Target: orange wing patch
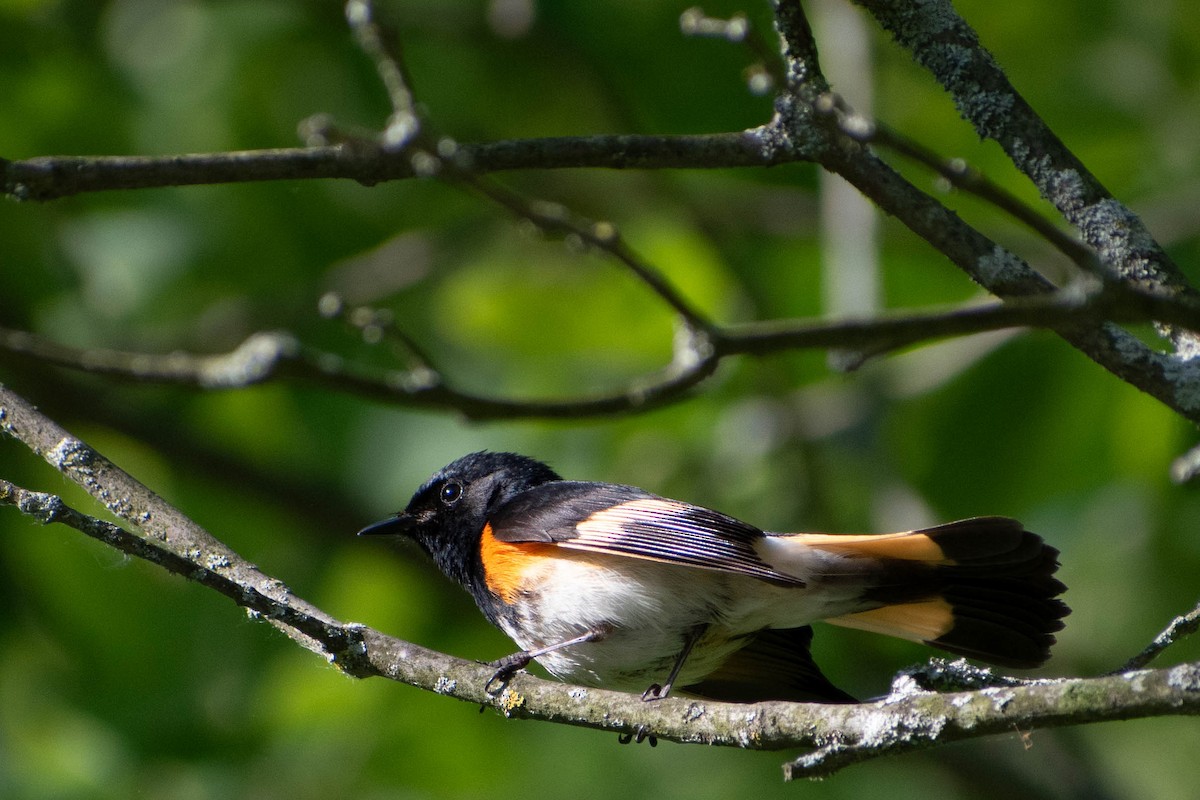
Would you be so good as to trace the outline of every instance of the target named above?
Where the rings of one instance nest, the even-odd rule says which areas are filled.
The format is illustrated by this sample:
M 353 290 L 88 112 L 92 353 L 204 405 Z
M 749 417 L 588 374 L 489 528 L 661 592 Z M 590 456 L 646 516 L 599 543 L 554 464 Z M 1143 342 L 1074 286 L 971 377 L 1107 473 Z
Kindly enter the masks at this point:
M 513 603 L 524 587 L 525 573 L 540 560 L 552 554 L 558 545 L 539 542 L 504 542 L 496 539 L 490 525 L 485 525 L 482 535 L 480 552 L 487 587 L 505 603 Z
M 946 557 L 941 547 L 928 535 L 917 531 L 892 534 L 845 535 L 835 534 L 794 534 L 786 537 L 812 547 L 842 555 L 875 558 L 920 561 L 935 566 L 946 566 L 956 563 Z

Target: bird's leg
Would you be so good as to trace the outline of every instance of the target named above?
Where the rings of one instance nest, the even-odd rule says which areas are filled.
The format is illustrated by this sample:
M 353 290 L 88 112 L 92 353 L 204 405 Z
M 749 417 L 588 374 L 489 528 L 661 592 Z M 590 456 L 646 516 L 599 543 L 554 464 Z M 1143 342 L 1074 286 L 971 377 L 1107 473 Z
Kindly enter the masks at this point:
M 706 631 L 708 627 L 706 623 L 695 626 L 687 635 L 682 650 L 676 660 L 664 685 L 651 684 L 642 695 L 643 701 L 649 702 L 663 699 L 668 696 L 693 647 Z
M 672 668 L 664 685 L 652 684 L 642 695 L 642 700 L 646 702 L 661 700 L 668 696 L 675 682 L 694 646 L 707 630 L 708 624 L 700 624 L 689 631 L 685 639 L 683 647 Z M 657 746 L 657 738 L 649 733 L 649 729 L 644 725 L 638 724 L 633 732 L 619 735 L 618 741 L 622 744 L 627 744 L 631 742 L 639 743 L 648 740 L 652 747 Z
M 609 625 L 599 625 L 576 637 L 539 648 L 514 653 L 492 662 L 488 666 L 496 667 L 496 671 L 485 685 L 485 693 L 494 694 L 494 688 L 506 684 L 516 672 L 527 666 L 535 659 L 543 655 L 567 647 L 588 642 L 600 641 L 612 633 L 613 627 Z

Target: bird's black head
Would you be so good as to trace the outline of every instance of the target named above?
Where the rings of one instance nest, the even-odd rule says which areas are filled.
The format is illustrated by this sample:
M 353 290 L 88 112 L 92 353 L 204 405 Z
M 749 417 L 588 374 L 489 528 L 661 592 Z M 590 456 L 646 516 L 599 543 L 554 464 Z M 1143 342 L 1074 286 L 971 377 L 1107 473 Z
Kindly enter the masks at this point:
M 418 543 L 431 557 L 442 572 L 470 589 L 478 576 L 479 540 L 485 524 L 492 512 L 521 492 L 534 486 L 561 479 L 547 464 L 513 453 L 477 452 L 460 458 L 438 471 L 418 489 L 403 512 L 359 531 L 359 535 L 406 535 Z

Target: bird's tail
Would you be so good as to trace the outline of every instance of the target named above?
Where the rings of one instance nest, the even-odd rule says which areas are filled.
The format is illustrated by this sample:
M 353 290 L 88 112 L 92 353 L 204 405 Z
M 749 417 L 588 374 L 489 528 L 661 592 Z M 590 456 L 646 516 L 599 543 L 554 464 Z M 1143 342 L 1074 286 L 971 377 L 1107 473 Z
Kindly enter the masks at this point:
M 1057 597 L 1066 589 L 1055 577 L 1058 551 L 1013 519 L 986 516 L 899 534 L 855 536 L 818 534 L 795 534 L 786 538 L 867 567 L 857 574 L 868 579 L 861 597 L 865 609 L 826 620 L 831 623 L 922 642 L 949 652 L 1008 667 L 1027 668 L 1043 664 L 1070 608 Z

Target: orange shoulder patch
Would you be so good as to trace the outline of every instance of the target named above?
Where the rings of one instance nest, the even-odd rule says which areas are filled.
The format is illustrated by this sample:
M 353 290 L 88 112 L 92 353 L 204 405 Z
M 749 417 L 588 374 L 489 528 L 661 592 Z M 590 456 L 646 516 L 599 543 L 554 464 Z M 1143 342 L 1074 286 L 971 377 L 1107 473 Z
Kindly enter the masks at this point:
M 526 572 L 540 560 L 557 549 L 557 545 L 539 542 L 527 542 L 509 543 L 496 539 L 489 523 L 484 528 L 481 539 L 480 553 L 488 589 L 506 603 L 513 603 L 524 586 Z

